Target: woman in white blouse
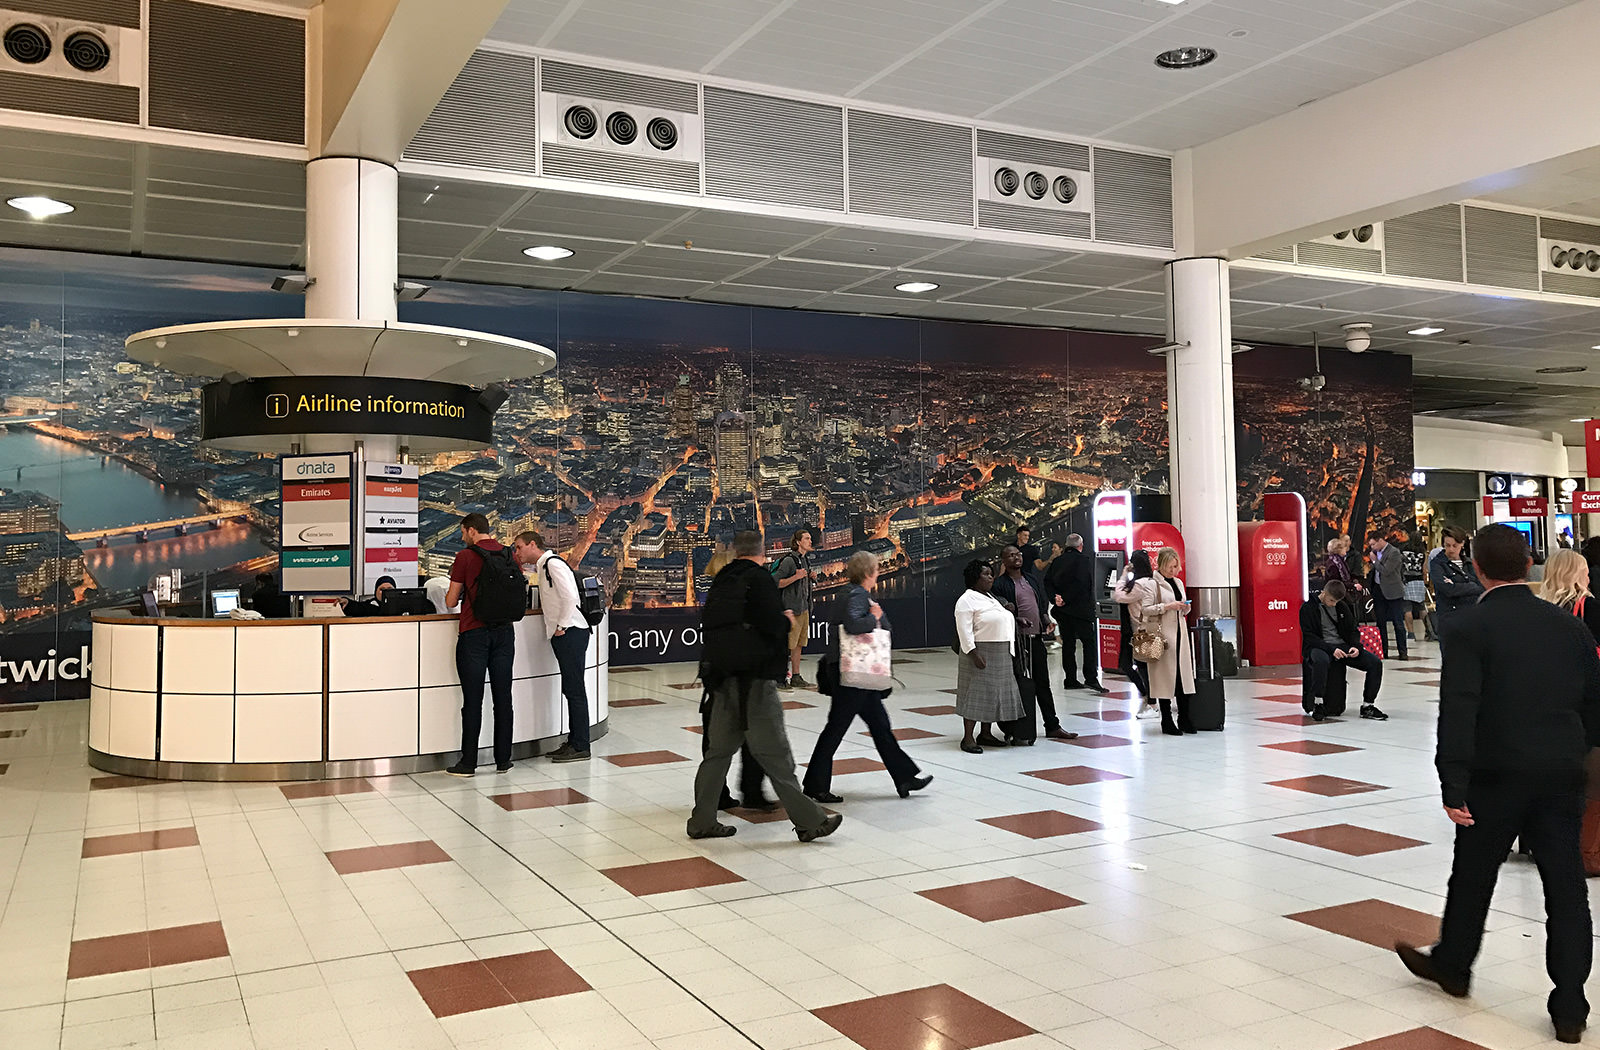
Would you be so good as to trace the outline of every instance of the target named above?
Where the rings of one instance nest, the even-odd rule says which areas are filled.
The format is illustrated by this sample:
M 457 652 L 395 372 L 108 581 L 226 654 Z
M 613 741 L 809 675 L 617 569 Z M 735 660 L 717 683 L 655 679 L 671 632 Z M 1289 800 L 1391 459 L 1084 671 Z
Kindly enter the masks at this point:
M 967 589 L 954 607 L 959 652 L 956 711 L 963 718 L 965 733 L 960 748 L 967 753 L 982 754 L 980 742 L 999 747 L 1002 742 L 989 733 L 989 723 L 1014 721 L 1026 713 L 1013 671 L 1016 629 L 1014 617 L 991 592 L 995 576 L 991 564 L 975 559 L 963 571 Z M 983 722 L 983 734 L 974 740 L 974 728 Z
M 1158 553 L 1153 575 L 1131 581 L 1113 593 L 1114 601 L 1128 606 L 1135 631 L 1141 627 L 1160 636 L 1165 644 L 1162 656 L 1146 663 L 1150 695 L 1160 706 L 1163 734 L 1174 735 L 1197 732 L 1190 721 L 1189 700 L 1195 690 L 1193 655 L 1185 620 L 1190 604 L 1176 575 L 1180 568 L 1180 557 L 1176 549 L 1167 546 Z M 1177 713 L 1176 723 L 1173 719 L 1174 699 Z

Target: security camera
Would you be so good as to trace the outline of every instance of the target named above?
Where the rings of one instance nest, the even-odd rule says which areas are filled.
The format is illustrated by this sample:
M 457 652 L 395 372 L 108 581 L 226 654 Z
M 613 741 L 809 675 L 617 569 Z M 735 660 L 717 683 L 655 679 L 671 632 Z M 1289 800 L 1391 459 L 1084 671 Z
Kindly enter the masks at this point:
M 1319 373 L 1312 376 L 1298 380 L 1298 384 L 1301 389 L 1314 393 L 1320 392 L 1325 388 L 1326 382 L 1326 377 Z
M 1368 349 L 1371 344 L 1371 330 L 1374 326 L 1370 323 L 1349 323 L 1341 326 L 1345 334 L 1345 346 L 1350 352 L 1359 353 Z

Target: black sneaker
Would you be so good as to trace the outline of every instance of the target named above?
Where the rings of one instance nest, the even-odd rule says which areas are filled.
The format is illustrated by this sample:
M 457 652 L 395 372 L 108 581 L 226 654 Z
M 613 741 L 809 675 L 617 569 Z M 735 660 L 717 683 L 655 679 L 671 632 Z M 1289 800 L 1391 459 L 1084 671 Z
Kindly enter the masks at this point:
M 554 763 L 565 763 L 585 761 L 589 761 L 591 756 L 588 750 L 579 751 L 574 749 L 569 745 L 564 745 L 550 755 L 550 760 Z
M 828 836 L 835 832 L 842 823 L 843 817 L 837 813 L 825 818 L 824 822 L 817 828 L 812 830 L 795 829 L 799 841 L 808 843 Z
M 757 796 L 757 797 L 745 799 L 739 807 L 747 811 L 766 813 L 776 812 L 780 804 L 776 801 Z
M 1086 684 L 1074 680 L 1064 679 L 1062 685 L 1064 689 L 1072 690 L 1084 688 Z
M 507 773 L 513 768 L 513 764 L 510 761 L 502 764 L 496 764 L 496 773 Z
M 789 683 L 791 688 L 809 688 L 812 683 L 808 682 L 801 674 L 795 674 L 790 679 Z
M 1373 704 L 1364 704 L 1360 710 L 1360 717 L 1364 719 L 1370 719 L 1383 721 L 1388 719 L 1388 716 Z
M 1101 695 L 1109 695 L 1111 691 L 1100 682 L 1091 682 L 1086 684 L 1085 688 L 1092 692 Z
M 731 837 L 736 834 L 737 829 L 733 826 L 719 823 L 709 830 L 701 831 L 688 829 L 688 837 L 697 840 L 702 839 Z
M 475 776 L 475 766 L 465 763 L 459 763 L 445 769 L 444 772 L 449 775 L 462 778 L 470 778 Z
M 1456 977 L 1439 973 L 1430 954 L 1405 943 L 1396 943 L 1395 950 L 1403 964 L 1413 975 L 1425 981 L 1437 984 L 1442 990 L 1453 997 L 1464 998 L 1470 993 L 1470 979 Z
M 794 687 L 792 680 L 786 679 L 777 683 L 777 689 L 780 691 L 791 691 Z
M 1318 703 L 1313 706 L 1310 716 L 1314 721 L 1319 722 L 1325 721 L 1327 717 L 1326 709 L 1323 704 Z

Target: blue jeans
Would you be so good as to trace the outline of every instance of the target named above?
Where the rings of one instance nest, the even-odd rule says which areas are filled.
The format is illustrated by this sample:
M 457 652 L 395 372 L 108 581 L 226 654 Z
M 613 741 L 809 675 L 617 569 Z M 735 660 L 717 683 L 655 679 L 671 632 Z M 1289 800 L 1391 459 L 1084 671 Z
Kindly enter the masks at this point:
M 485 671 L 489 677 L 494 713 L 493 752 L 497 765 L 510 765 L 511 759 L 513 705 L 512 686 L 515 637 L 513 625 L 477 628 L 461 633 L 456 646 L 456 663 L 463 696 L 462 720 L 463 736 L 461 760 L 463 764 L 476 765 L 481 724 Z
M 573 751 L 586 752 L 590 747 L 590 716 L 584 676 L 586 655 L 592 631 L 588 628 L 567 627 L 563 634 L 549 639 L 561 673 L 562 691 L 568 703 L 569 725 L 568 745 Z

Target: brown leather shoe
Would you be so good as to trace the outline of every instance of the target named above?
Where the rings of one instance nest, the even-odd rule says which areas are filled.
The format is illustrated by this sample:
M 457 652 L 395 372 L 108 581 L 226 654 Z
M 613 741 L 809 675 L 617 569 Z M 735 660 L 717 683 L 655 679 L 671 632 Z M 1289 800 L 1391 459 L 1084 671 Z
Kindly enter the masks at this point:
M 1055 729 L 1047 731 L 1046 735 L 1048 739 L 1064 741 L 1069 741 L 1077 738 L 1079 734 L 1074 732 L 1066 731 L 1064 728 L 1058 727 Z
M 1439 973 L 1430 954 L 1406 943 L 1396 943 L 1395 950 L 1403 964 L 1413 975 L 1423 980 L 1436 984 L 1449 995 L 1459 998 L 1466 998 L 1469 993 L 1469 980 L 1448 977 Z

